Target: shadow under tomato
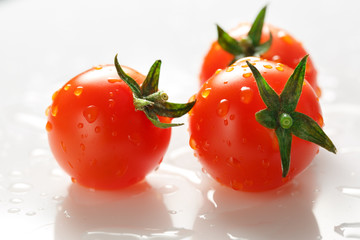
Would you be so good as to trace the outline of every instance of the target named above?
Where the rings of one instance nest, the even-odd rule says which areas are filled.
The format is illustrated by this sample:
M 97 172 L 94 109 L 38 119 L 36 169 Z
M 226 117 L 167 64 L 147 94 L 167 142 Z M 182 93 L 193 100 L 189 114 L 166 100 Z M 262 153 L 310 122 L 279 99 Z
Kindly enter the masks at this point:
M 173 231 L 177 231 L 172 225 L 171 219 L 161 196 L 158 192 L 147 183 L 143 182 L 121 191 L 95 191 L 82 187 L 77 184 L 70 185 L 68 195 L 58 207 L 55 226 L 55 239 L 60 240 L 75 240 L 84 239 L 88 240 L 103 239 L 138 239 L 144 236 L 153 239 L 154 236 L 166 236 L 166 232 Z M 169 239 L 177 239 L 175 235 L 175 238 L 169 237 Z
M 199 216 L 195 224 L 196 233 L 192 240 L 208 239 L 209 235 L 213 239 L 234 239 L 265 240 L 269 239 L 286 240 L 290 239 L 295 240 L 312 240 L 319 239 L 320 233 L 316 218 L 313 213 L 312 209 L 318 193 L 315 177 L 314 170 L 310 167 L 291 182 L 278 189 L 261 193 L 250 193 L 238 192 L 213 182 L 208 184 L 207 189 L 203 191 L 208 196 L 203 196 L 206 200 L 199 213 Z

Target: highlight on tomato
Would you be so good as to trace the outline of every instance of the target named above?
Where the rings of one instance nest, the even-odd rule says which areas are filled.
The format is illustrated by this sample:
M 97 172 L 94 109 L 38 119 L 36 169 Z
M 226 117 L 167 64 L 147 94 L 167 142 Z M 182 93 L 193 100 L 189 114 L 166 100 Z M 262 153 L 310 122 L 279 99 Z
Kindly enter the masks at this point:
M 121 189 L 136 183 L 144 179 L 146 175 L 158 167 L 162 160 L 168 146 L 171 134 L 171 127 L 181 125 L 177 123 L 171 123 L 172 119 L 184 115 L 192 108 L 194 102 L 182 104 L 168 102 L 168 95 L 158 89 L 161 60 L 155 61 L 146 77 L 132 68 L 121 66 L 115 56 L 115 65 L 109 64 L 96 66 L 76 76 L 69 81 L 60 89 L 54 93 L 52 103 L 47 110 L 48 120 L 46 126 L 50 147 L 55 158 L 59 164 L 71 177 L 73 181 L 90 188 L 97 189 Z
M 302 43 L 289 34 L 286 30 L 269 24 L 264 23 L 266 11 L 266 6 L 261 10 L 252 24 L 247 22 L 242 22 L 228 32 L 226 32 L 219 26 L 217 26 L 218 40 L 213 42 L 203 61 L 200 74 L 200 84 L 202 84 L 214 74 L 219 69 L 223 69 L 230 65 L 240 58 L 251 56 L 255 56 L 284 64 L 292 68 L 296 67 L 298 63 L 304 56 L 308 54 Z M 309 56 L 307 63 L 305 78 L 311 85 L 320 98 L 321 93 L 317 80 L 317 71 L 310 57 Z
M 240 59 L 225 69 L 217 71 L 201 88 L 195 97 L 198 101 L 189 113 L 189 121 L 190 145 L 206 172 L 216 180 L 222 184 L 237 190 L 253 192 L 269 190 L 279 187 L 295 177 L 309 165 L 319 150 L 320 146 L 334 153 L 336 149 L 333 143 L 321 128 L 324 123 L 318 97 L 309 83 L 304 79 L 307 56 L 302 59 L 295 70 L 283 64 L 256 57 L 252 57 Z

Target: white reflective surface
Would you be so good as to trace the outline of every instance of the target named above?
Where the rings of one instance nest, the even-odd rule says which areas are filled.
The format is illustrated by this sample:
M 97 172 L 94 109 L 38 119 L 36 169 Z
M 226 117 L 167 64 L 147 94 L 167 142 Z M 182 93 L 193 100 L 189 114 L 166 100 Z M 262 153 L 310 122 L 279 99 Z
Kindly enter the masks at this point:
M 358 92 L 360 88 L 359 66 L 360 18 L 357 13 L 360 8 L 359 1 L 288 1 L 284 0 L 264 1 L 143 1 L 91 1 L 0 0 L 0 175 L 0 239 L 70 240 L 159 239 L 239 239 L 243 240 L 284 239 L 360 239 L 360 102 Z M 120 62 L 146 73 L 155 59 L 163 59 L 160 88 L 167 91 L 173 101 L 186 101 L 198 88 L 197 77 L 202 59 L 211 42 L 216 36 L 214 24 L 218 23 L 227 29 L 242 21 L 251 21 L 262 6 L 269 2 L 267 21 L 287 29 L 297 38 L 301 39 L 316 63 L 323 92 L 322 103 L 326 130 L 339 149 L 337 156 L 321 150 L 309 168 L 292 182 L 277 190 L 255 194 L 237 192 L 221 186 L 205 175 L 188 145 L 187 126 L 175 129 L 169 150 L 159 170 L 148 176 L 147 181 L 122 191 L 106 192 L 89 190 L 72 183 L 67 175 L 58 167 L 49 150 L 45 128 L 45 109 L 50 103 L 52 93 L 73 76 L 97 64 L 112 63 L 115 53 L 119 53 Z

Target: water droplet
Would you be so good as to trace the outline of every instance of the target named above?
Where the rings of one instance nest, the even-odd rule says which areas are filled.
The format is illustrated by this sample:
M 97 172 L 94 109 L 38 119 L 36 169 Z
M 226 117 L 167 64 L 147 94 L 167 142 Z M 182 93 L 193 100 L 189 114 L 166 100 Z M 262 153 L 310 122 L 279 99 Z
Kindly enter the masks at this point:
M 45 109 L 45 116 L 48 117 L 50 113 L 51 107 L 51 105 L 49 106 Z
M 207 98 L 211 91 L 211 88 L 205 88 L 201 93 L 201 95 L 203 98 Z
M 118 135 L 117 131 L 114 131 L 111 133 L 113 137 L 116 137 Z
M 223 69 L 217 69 L 215 73 L 215 75 L 219 74 L 222 70 Z
M 80 149 L 83 151 L 85 151 L 86 148 L 84 144 L 82 142 L 80 145 Z
M 111 78 L 110 79 L 109 77 L 108 82 L 111 83 L 121 82 L 121 79 Z
M 277 66 L 275 67 L 278 71 L 282 71 L 280 72 L 284 71 L 284 68 L 281 66 Z
M 219 103 L 217 107 L 217 115 L 221 117 L 222 117 L 226 116 L 229 110 L 230 103 L 229 102 L 227 99 L 222 99 Z
M 232 180 L 230 183 L 230 186 L 235 190 L 242 190 L 244 186 L 243 185 L 242 183 L 236 180 Z
M 72 84 L 66 84 L 63 89 L 66 91 L 68 91 L 70 89 L 71 85 Z
M 245 87 L 245 86 L 241 88 L 240 97 L 241 102 L 245 103 L 246 104 L 250 103 L 252 101 L 253 95 L 253 90 L 251 88 L 247 87 Z
M 283 41 L 288 44 L 293 44 L 293 38 L 285 32 L 283 31 L 279 31 L 278 33 L 278 37 Z
M 252 73 L 250 72 L 246 72 L 248 73 L 244 73 L 243 76 L 244 78 L 248 78 L 252 76 Z
M 95 128 L 95 132 L 98 133 L 100 133 L 101 129 L 101 127 L 100 126 L 96 126 Z
M 8 213 L 19 213 L 21 210 L 22 209 L 16 208 L 9 208 L 8 211 Z
M 31 185 L 26 183 L 16 183 L 12 184 L 9 188 L 9 190 L 13 193 L 25 193 L 27 192 L 31 189 Z
M 77 126 L 79 128 L 83 128 L 84 126 L 84 124 L 82 123 L 78 123 Z
M 344 194 L 350 196 L 360 198 L 360 188 L 350 187 L 338 187 L 337 189 Z
M 57 96 L 59 92 L 59 90 L 58 90 L 54 92 L 52 96 L 52 97 L 53 102 Z
M 93 67 L 95 68 L 94 69 L 96 70 L 100 70 L 104 67 L 102 65 L 98 65 Z
M 227 67 L 225 71 L 228 72 L 230 72 L 234 70 L 234 67 L 230 67 L 232 66 L 228 67 Z
M 262 66 L 267 69 L 272 69 L 272 65 L 266 64 Z
M 224 119 L 224 125 L 227 126 L 229 122 L 228 121 L 227 119 Z
M 67 162 L 71 169 L 72 167 L 73 169 L 73 166 L 70 161 L 67 161 Z
M 52 197 L 53 200 L 59 202 L 63 201 L 65 198 L 63 196 L 59 195 L 56 195 Z
M 197 150 L 198 148 L 197 144 L 194 138 L 191 136 L 189 142 L 190 147 L 194 150 Z
M 72 177 L 71 178 L 72 183 L 76 183 L 77 182 L 76 178 Z
M 52 124 L 48 121 L 47 120 L 46 126 L 47 127 L 45 127 L 47 132 L 50 132 L 53 128 Z
M 13 198 L 9 200 L 9 202 L 15 204 L 19 204 L 23 202 L 23 200 L 19 198 Z
M 32 216 L 36 215 L 36 212 L 34 211 L 28 211 L 30 212 L 26 212 L 27 217 L 28 216 Z
M 321 114 L 319 114 L 318 119 L 318 123 L 322 128 L 324 126 L 324 122 L 323 118 Z
M 167 184 L 163 186 L 158 189 L 158 192 L 162 194 L 170 194 L 175 193 L 178 189 L 178 187 L 174 185 L 170 184 Z
M 230 120 L 234 120 L 235 119 L 235 115 L 233 114 L 230 115 Z
M 109 108 L 113 108 L 115 104 L 115 100 L 114 99 L 110 99 L 109 98 L 108 103 Z
M 343 223 L 334 227 L 334 231 L 340 235 L 346 238 L 350 238 L 352 239 L 356 238 L 360 238 L 360 222 L 356 222 L 354 223 Z
M 53 117 L 57 117 L 56 116 L 58 112 L 58 106 L 54 105 L 56 106 L 53 105 L 51 108 L 51 114 Z
M 89 106 L 83 111 L 83 115 L 88 122 L 91 123 L 95 122 L 98 116 L 98 112 L 99 113 L 98 107 L 94 106 L 95 105 L 91 105 Z
M 75 96 L 80 96 L 83 92 L 83 87 L 81 86 L 79 86 L 75 88 L 74 93 Z
M 229 165 L 236 168 L 240 168 L 241 166 L 241 162 L 237 159 L 233 157 L 229 157 L 226 161 L 228 165 Z
M 62 149 L 66 154 L 67 150 L 67 149 L 63 141 L 60 142 L 60 144 Z

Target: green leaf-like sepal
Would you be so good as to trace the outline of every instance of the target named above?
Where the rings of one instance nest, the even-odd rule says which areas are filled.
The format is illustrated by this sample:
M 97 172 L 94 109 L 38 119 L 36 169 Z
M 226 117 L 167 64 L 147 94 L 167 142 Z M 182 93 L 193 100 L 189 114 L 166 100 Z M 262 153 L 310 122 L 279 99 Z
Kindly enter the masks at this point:
M 175 118 L 183 116 L 185 114 L 191 110 L 194 105 L 196 101 L 191 101 L 193 102 L 185 103 L 175 103 L 167 102 L 160 104 L 155 104 L 152 109 L 157 115 L 166 117 Z
M 218 25 L 217 26 L 218 38 L 218 42 L 221 47 L 226 51 L 230 53 L 235 56 L 244 56 L 243 53 L 244 53 L 243 50 L 239 44 L 237 40 L 232 37 L 227 33 Z
M 114 62 L 117 72 L 120 77 L 129 87 L 133 93 L 133 98 L 134 106 L 136 110 L 143 111 L 148 119 L 157 127 L 162 128 L 166 128 L 183 125 L 182 123 L 164 123 L 159 120 L 158 116 L 173 118 L 181 117 L 189 111 L 191 110 L 195 103 L 195 101 L 187 103 L 175 103 L 167 102 L 168 98 L 167 94 L 161 91 L 158 91 L 159 77 L 160 73 L 161 61 L 159 60 L 155 61 L 155 62 L 150 69 L 149 72 L 141 86 L 132 78 L 124 72 L 120 64 L 119 63 L 116 54 Z
M 269 36 L 269 40 L 261 44 L 260 42 L 266 13 L 266 6 L 261 9 L 261 10 L 258 14 L 253 23 L 247 35 L 239 40 L 232 37 L 226 32 L 218 25 L 217 26 L 218 38 L 218 42 L 222 49 L 233 55 L 234 59 L 230 61 L 229 65 L 239 59 L 244 57 L 251 56 L 259 56 L 264 53 L 268 51 L 271 46 L 272 42 L 272 35 L 270 31 Z
M 263 126 L 270 129 L 275 129 L 278 125 L 276 119 L 276 117 L 277 113 L 268 109 L 263 109 L 265 110 L 261 110 L 255 114 L 256 120 Z
M 292 139 L 291 131 L 287 129 L 279 128 L 275 130 L 279 145 L 280 152 L 281 158 L 282 173 L 282 177 L 286 177 L 288 173 L 290 165 L 290 155 L 291 151 Z
M 305 56 L 300 62 L 288 80 L 280 96 L 275 92 L 262 76 L 255 66 L 246 61 L 253 74 L 259 90 L 260 95 L 267 108 L 260 111 L 255 114 L 256 120 L 262 125 L 271 129 L 275 129 L 276 135 L 278 140 L 281 159 L 283 176 L 284 178 L 288 174 L 290 163 L 290 159 L 292 136 L 292 134 L 304 140 L 312 142 L 326 149 L 331 152 L 336 153 L 336 147 L 318 124 L 313 119 L 306 115 L 295 111 L 297 105 L 300 98 L 304 81 L 307 60 L 308 56 Z
M 316 124 L 318 123 L 308 116 L 299 112 L 295 112 L 291 114 L 294 121 L 291 131 L 294 135 L 300 138 L 314 143 L 324 148 L 333 153 L 336 153 L 337 151 L 336 147 L 330 139 L 322 129 L 318 124 Z
M 149 71 L 144 81 L 141 86 L 142 95 L 147 96 L 155 93 L 158 92 L 158 88 L 159 78 L 160 74 L 161 60 L 157 60 L 152 66 Z

